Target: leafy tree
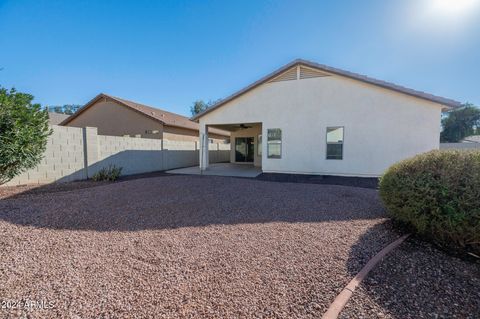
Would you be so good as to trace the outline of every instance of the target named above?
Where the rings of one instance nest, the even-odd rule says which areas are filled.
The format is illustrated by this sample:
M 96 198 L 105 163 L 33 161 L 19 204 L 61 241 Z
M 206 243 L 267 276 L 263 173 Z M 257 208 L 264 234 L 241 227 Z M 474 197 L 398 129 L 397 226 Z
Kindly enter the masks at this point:
M 33 96 L 29 94 L 17 92 L 15 89 L 8 90 L 4 88 L 0 87 L 0 184 L 6 183 L 17 175 L 26 170 L 35 167 L 40 161 L 45 150 L 48 136 L 52 133 L 48 125 L 48 114 L 46 110 L 42 110 L 40 104 L 32 104 Z
M 74 113 L 80 108 L 81 108 L 81 105 L 69 104 L 63 106 L 64 112 L 66 114 L 70 115 Z
M 82 105 L 72 104 L 65 104 L 67 105 L 59 106 L 49 106 L 48 109 L 51 113 L 52 112 L 71 115 L 76 112 L 81 106 Z
M 202 100 L 198 100 L 193 103 L 193 104 L 190 108 L 190 109 L 192 116 L 194 116 L 202 112 L 208 108 L 207 103 L 206 103 Z
M 441 142 L 458 142 L 469 135 L 473 135 L 479 132 L 480 124 L 480 110 L 471 104 L 467 103 L 460 108 L 449 112 L 446 117 L 442 118 L 442 125 L 443 129 L 441 133 Z
M 49 107 L 49 110 L 50 112 L 61 113 L 63 114 L 63 107 L 61 106 L 53 106 Z
M 202 101 L 204 100 L 198 100 L 194 102 L 190 109 L 192 116 L 194 116 L 204 111 L 208 108 L 219 102 L 221 100 L 210 100 L 207 102 Z

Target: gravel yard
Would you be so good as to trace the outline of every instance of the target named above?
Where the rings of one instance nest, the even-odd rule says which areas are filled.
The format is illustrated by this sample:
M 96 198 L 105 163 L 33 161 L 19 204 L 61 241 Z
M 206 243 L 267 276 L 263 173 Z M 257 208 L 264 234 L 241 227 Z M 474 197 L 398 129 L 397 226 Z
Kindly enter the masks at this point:
M 385 318 L 480 318 L 480 263 L 469 262 L 449 256 L 426 243 L 411 237 L 373 270 L 356 291 L 339 318 L 370 318 L 374 317 Z
M 14 196 L 0 201 L 0 300 L 43 302 L 52 306 L 47 309 L 0 309 L 0 316 L 30 314 L 35 318 L 69 317 L 74 318 L 168 318 L 231 317 L 318 318 L 341 290 L 363 265 L 385 245 L 399 237 L 386 218 L 376 190 L 343 186 L 271 182 L 223 177 L 179 176 L 158 176 L 90 187 L 80 187 L 51 193 L 38 191 L 26 196 Z M 384 300 L 396 292 L 393 286 L 385 298 L 381 295 L 385 290 L 365 285 L 346 308 L 349 317 L 373 317 L 382 311 L 385 316 L 411 317 L 416 314 L 407 309 L 402 313 Z M 470 296 L 479 292 L 478 265 L 460 261 L 455 264 L 461 273 L 462 290 L 448 296 L 463 307 L 463 300 L 468 300 L 470 309 L 479 311 L 480 307 Z M 401 280 L 405 274 L 380 267 L 371 278 L 381 281 Z M 412 256 L 418 257 L 418 248 L 407 246 L 390 260 L 398 263 Z M 418 281 L 422 287 L 421 298 L 435 298 L 435 294 L 428 295 L 429 285 L 439 285 L 427 274 Z M 423 262 L 430 265 L 447 255 L 432 249 L 440 257 L 428 258 Z M 407 300 L 414 298 L 405 294 L 408 289 L 396 297 Z

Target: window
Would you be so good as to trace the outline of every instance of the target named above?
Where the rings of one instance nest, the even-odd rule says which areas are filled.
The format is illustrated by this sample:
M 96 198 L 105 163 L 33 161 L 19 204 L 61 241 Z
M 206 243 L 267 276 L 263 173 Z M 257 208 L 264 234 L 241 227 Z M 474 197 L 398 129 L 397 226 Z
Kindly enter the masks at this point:
M 277 159 L 281 158 L 282 135 L 282 133 L 281 129 L 276 128 L 278 129 L 268 129 L 267 132 L 267 157 L 270 158 L 277 158 Z
M 257 140 L 257 154 L 258 156 L 262 156 L 262 135 L 260 135 L 262 134 L 258 135 Z
M 327 127 L 327 140 L 326 159 L 330 159 L 343 160 L 343 149 L 344 131 L 344 127 Z

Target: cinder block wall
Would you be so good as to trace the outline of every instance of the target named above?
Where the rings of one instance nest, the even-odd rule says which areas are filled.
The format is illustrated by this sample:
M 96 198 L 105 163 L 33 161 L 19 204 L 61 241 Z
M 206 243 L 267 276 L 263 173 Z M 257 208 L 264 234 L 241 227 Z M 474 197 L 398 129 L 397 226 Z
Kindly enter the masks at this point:
M 176 141 L 164 140 L 163 148 L 164 164 L 164 169 L 170 169 L 198 165 L 199 161 L 199 143 L 192 141 Z
M 128 175 L 198 165 L 199 155 L 199 147 L 198 142 L 180 141 L 98 135 L 96 128 L 89 127 L 83 128 L 57 126 L 52 126 L 53 134 L 49 137 L 44 157 L 38 166 L 23 173 L 2 186 L 9 186 L 29 184 L 41 184 L 55 182 L 65 182 L 86 179 L 92 176 L 102 168 L 114 165 L 122 167 L 122 175 Z M 210 159 L 211 163 L 229 161 L 230 144 L 210 144 Z
M 163 170 L 162 140 L 158 139 L 135 138 L 129 137 L 106 136 L 98 135 L 98 155 L 97 162 L 89 168 L 89 174 L 90 176 L 103 167 L 114 165 L 122 167 L 122 175 L 128 175 Z
M 57 126 L 52 126 L 53 134 L 49 137 L 43 158 L 38 166 L 23 173 L 4 185 L 7 186 L 25 184 L 49 183 L 61 179 L 65 181 L 77 180 L 86 178 L 84 171 L 84 145 L 83 130 L 80 128 Z
M 480 150 L 480 143 L 440 143 L 440 149 L 447 149 L 466 150 Z

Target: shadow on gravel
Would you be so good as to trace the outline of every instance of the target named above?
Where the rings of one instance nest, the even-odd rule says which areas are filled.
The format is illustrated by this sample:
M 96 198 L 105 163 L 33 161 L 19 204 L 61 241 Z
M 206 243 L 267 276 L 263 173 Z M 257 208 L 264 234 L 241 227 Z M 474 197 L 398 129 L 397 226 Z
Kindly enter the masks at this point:
M 383 218 L 385 215 L 376 190 L 333 185 L 317 185 L 298 183 L 283 183 L 224 177 L 172 175 L 152 178 L 135 179 L 130 181 L 68 191 L 51 193 L 40 193 L 34 196 L 18 196 L 0 201 L 0 219 L 14 224 L 44 228 L 61 229 L 105 231 L 133 231 L 149 229 L 166 229 L 212 225 L 224 225 L 250 223 L 289 222 L 317 222 Z
M 373 269 L 364 281 L 355 292 L 342 313 L 341 318 L 362 317 L 379 317 L 378 313 L 386 314 L 394 318 L 411 318 L 415 317 L 424 318 L 480 318 L 480 263 L 461 259 L 450 255 L 414 237 L 410 237 Z M 395 231 L 391 222 L 387 222 L 373 227 L 352 247 L 347 266 L 353 278 L 366 263 L 371 258 L 383 248 L 402 235 Z
M 118 181 L 114 182 L 108 181 L 93 181 L 92 179 L 67 182 L 63 182 L 39 185 L 26 185 L 16 186 L 0 187 L 0 200 L 8 198 L 13 199 L 19 198 L 27 196 L 32 196 L 50 193 L 73 191 L 80 189 L 101 186 L 130 180 L 164 176 L 171 176 L 171 174 L 166 173 L 163 171 L 153 172 L 136 174 L 121 176 Z

